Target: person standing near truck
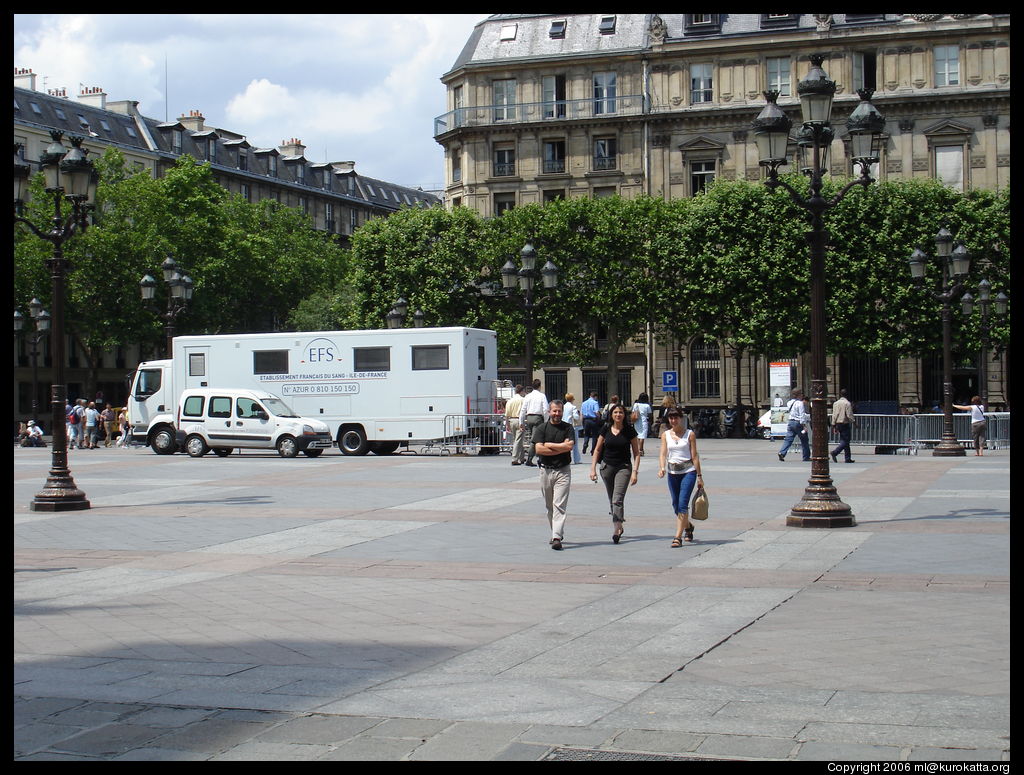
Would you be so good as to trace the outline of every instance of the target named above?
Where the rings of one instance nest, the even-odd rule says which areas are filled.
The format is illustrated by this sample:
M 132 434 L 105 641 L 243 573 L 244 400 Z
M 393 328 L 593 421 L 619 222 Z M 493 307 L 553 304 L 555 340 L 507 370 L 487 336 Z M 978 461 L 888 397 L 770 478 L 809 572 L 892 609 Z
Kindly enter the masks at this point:
M 523 461 L 523 432 L 519 416 L 523 398 L 523 385 L 516 385 L 513 397 L 506 403 L 505 414 L 506 429 L 512 442 L 512 466 L 521 465 Z

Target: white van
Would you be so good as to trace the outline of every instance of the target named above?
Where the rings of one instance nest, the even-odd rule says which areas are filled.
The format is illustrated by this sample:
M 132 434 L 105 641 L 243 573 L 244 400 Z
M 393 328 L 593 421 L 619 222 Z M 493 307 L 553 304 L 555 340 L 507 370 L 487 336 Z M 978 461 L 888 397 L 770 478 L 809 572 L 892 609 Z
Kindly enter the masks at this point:
M 299 416 L 275 395 L 260 391 L 237 389 L 219 389 L 204 388 L 183 390 L 177 410 L 177 444 L 192 457 L 201 457 L 211 449 L 219 456 L 228 456 L 235 448 L 258 449 L 276 449 L 282 457 L 295 457 L 300 450 L 310 457 L 316 457 L 333 444 L 330 428 L 321 421 Z

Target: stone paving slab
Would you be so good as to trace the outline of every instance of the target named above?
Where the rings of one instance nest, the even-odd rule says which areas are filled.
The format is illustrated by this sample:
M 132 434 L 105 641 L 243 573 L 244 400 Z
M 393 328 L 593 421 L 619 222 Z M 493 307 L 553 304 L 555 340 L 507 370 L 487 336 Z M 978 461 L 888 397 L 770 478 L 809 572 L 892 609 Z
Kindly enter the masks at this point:
M 344 457 L 333 451 L 316 460 L 287 461 L 270 454 L 196 459 L 131 450 L 72 457 L 72 469 L 94 508 L 72 514 L 38 514 L 26 508 L 49 467 L 46 450 L 15 450 L 14 758 L 22 760 L 243 761 L 543 760 L 563 750 L 590 750 L 612 760 L 673 755 L 712 759 L 1009 761 L 1009 452 L 964 459 L 857 455 L 858 466 L 834 466 L 833 479 L 859 519 L 855 528 L 831 531 L 787 529 L 784 518 L 807 484 L 808 465 L 775 459 L 775 443 L 705 439 L 701 451 L 713 505 L 711 521 L 697 526 L 698 543 L 673 551 L 666 489 L 643 459 L 640 483 L 627 494 L 626 540 L 612 546 L 605 493 L 575 467 L 565 552 L 550 551 L 535 473 L 498 458 Z

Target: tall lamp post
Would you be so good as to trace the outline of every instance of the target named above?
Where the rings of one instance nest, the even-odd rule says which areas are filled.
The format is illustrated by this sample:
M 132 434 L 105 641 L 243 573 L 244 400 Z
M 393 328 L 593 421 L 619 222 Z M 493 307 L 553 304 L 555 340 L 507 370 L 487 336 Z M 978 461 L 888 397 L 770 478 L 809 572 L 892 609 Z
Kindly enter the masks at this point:
M 761 165 L 767 168 L 766 184 L 770 190 L 781 186 L 810 219 L 811 230 L 805 235 L 810 248 L 811 354 L 812 376 L 812 451 L 811 476 L 802 499 L 792 509 L 786 525 L 801 527 L 843 527 L 856 525 L 851 508 L 841 500 L 830 476 L 828 450 L 827 419 L 825 281 L 825 251 L 828 235 L 823 223 L 823 214 L 840 202 L 854 186 L 867 187 L 872 181 L 870 167 L 879 160 L 879 149 L 885 120 L 871 102 L 872 90 L 858 90 L 861 101 L 847 121 L 852 161 L 860 166 L 860 176 L 848 184 L 829 201 L 821 193 L 829 148 L 834 136 L 830 120 L 836 85 L 822 69 L 823 55 L 811 55 L 811 71 L 797 86 L 802 109 L 803 125 L 796 142 L 802 153 L 801 169 L 810 176 L 810 194 L 805 198 L 778 176 L 778 168 L 788 162 L 789 131 L 793 123 L 776 103 L 779 91 L 764 92 L 767 104 L 752 125 L 759 151 Z
M 962 243 L 953 248 L 954 237 L 943 226 L 935 236 L 936 258 L 940 266 L 941 274 L 937 287 L 931 291 L 932 296 L 942 304 L 941 312 L 943 345 L 943 412 L 944 416 L 942 438 L 933 451 L 933 456 L 965 456 L 965 448 L 957 441 L 953 425 L 952 350 L 951 318 L 952 314 L 952 302 L 959 298 L 964 289 L 963 281 L 969 271 L 970 255 Z M 926 267 L 930 256 L 919 246 L 907 260 L 915 284 L 924 287 Z
M 53 378 L 51 388 L 51 432 L 52 436 L 51 467 L 44 489 L 35 495 L 29 507 L 34 511 L 65 511 L 90 509 L 90 504 L 85 495 L 76 485 L 67 464 L 67 436 L 65 413 L 67 395 L 64 370 L 65 350 L 65 282 L 69 264 L 64 255 L 63 245 L 77 233 L 84 232 L 88 226 L 88 216 L 93 208 L 98 177 L 81 144 L 82 138 L 71 138 L 72 148 L 68 149 L 62 142 L 63 132 L 51 131 L 51 143 L 40 157 L 39 163 L 45 178 L 45 192 L 52 202 L 53 212 L 50 228 L 44 231 L 21 214 L 28 192 L 29 165 L 20 158 L 20 146 L 15 145 L 14 166 L 14 221 L 24 225 L 37 237 L 50 243 L 54 251 L 47 263 L 52 281 L 51 353 Z
M 49 334 L 51 317 L 37 298 L 33 298 L 29 305 L 30 317 L 35 323 L 35 331 L 29 331 L 24 335 L 31 346 L 32 376 L 32 390 L 31 407 L 32 419 L 38 424 L 39 420 L 38 413 L 38 343 Z M 16 334 L 23 331 L 26 320 L 20 311 L 14 310 L 14 330 Z
M 526 335 L 525 354 L 527 374 L 527 382 L 532 382 L 534 369 L 534 344 L 536 328 L 535 310 L 553 296 L 549 295 L 537 295 L 536 279 L 542 278 L 543 290 L 550 291 L 558 287 L 558 267 L 549 259 L 540 271 L 536 270 L 537 254 L 531 242 L 527 242 L 520 252 L 520 267 L 510 257 L 501 270 L 503 295 L 516 301 L 523 313 L 523 321 Z
M 976 304 L 979 308 L 981 320 L 980 332 L 981 336 L 981 351 L 979 357 L 979 394 L 984 405 L 988 408 L 988 354 L 990 347 L 990 308 L 993 308 L 996 316 L 1001 317 L 1006 314 L 1008 306 L 1008 298 L 1005 293 L 1001 292 L 992 300 L 991 295 L 991 283 L 986 279 L 981 279 L 978 288 L 978 297 L 976 301 L 969 292 L 965 292 L 961 298 L 962 310 L 965 316 L 970 317 Z
M 157 312 L 154 299 L 157 282 L 147 273 L 140 282 L 140 291 L 144 305 L 164 319 L 166 338 L 166 358 L 173 357 L 173 340 L 176 329 L 176 320 L 187 309 L 193 294 L 193 282 L 190 277 L 179 272 L 177 263 L 169 253 L 162 264 L 162 271 L 165 282 L 168 286 L 167 303 L 165 312 Z

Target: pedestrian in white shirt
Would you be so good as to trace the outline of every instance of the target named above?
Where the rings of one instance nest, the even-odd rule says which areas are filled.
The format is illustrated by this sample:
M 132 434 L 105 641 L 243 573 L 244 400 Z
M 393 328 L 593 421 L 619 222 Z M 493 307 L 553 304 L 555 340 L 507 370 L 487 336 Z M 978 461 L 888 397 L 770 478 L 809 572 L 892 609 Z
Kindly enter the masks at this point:
M 540 389 L 540 380 L 538 379 L 533 382 L 532 386 L 528 386 L 520 410 L 520 423 L 526 448 L 526 458 L 525 465 L 534 466 L 535 450 L 533 440 L 533 433 L 536 427 L 544 422 L 548 413 L 548 402 L 546 397 Z

